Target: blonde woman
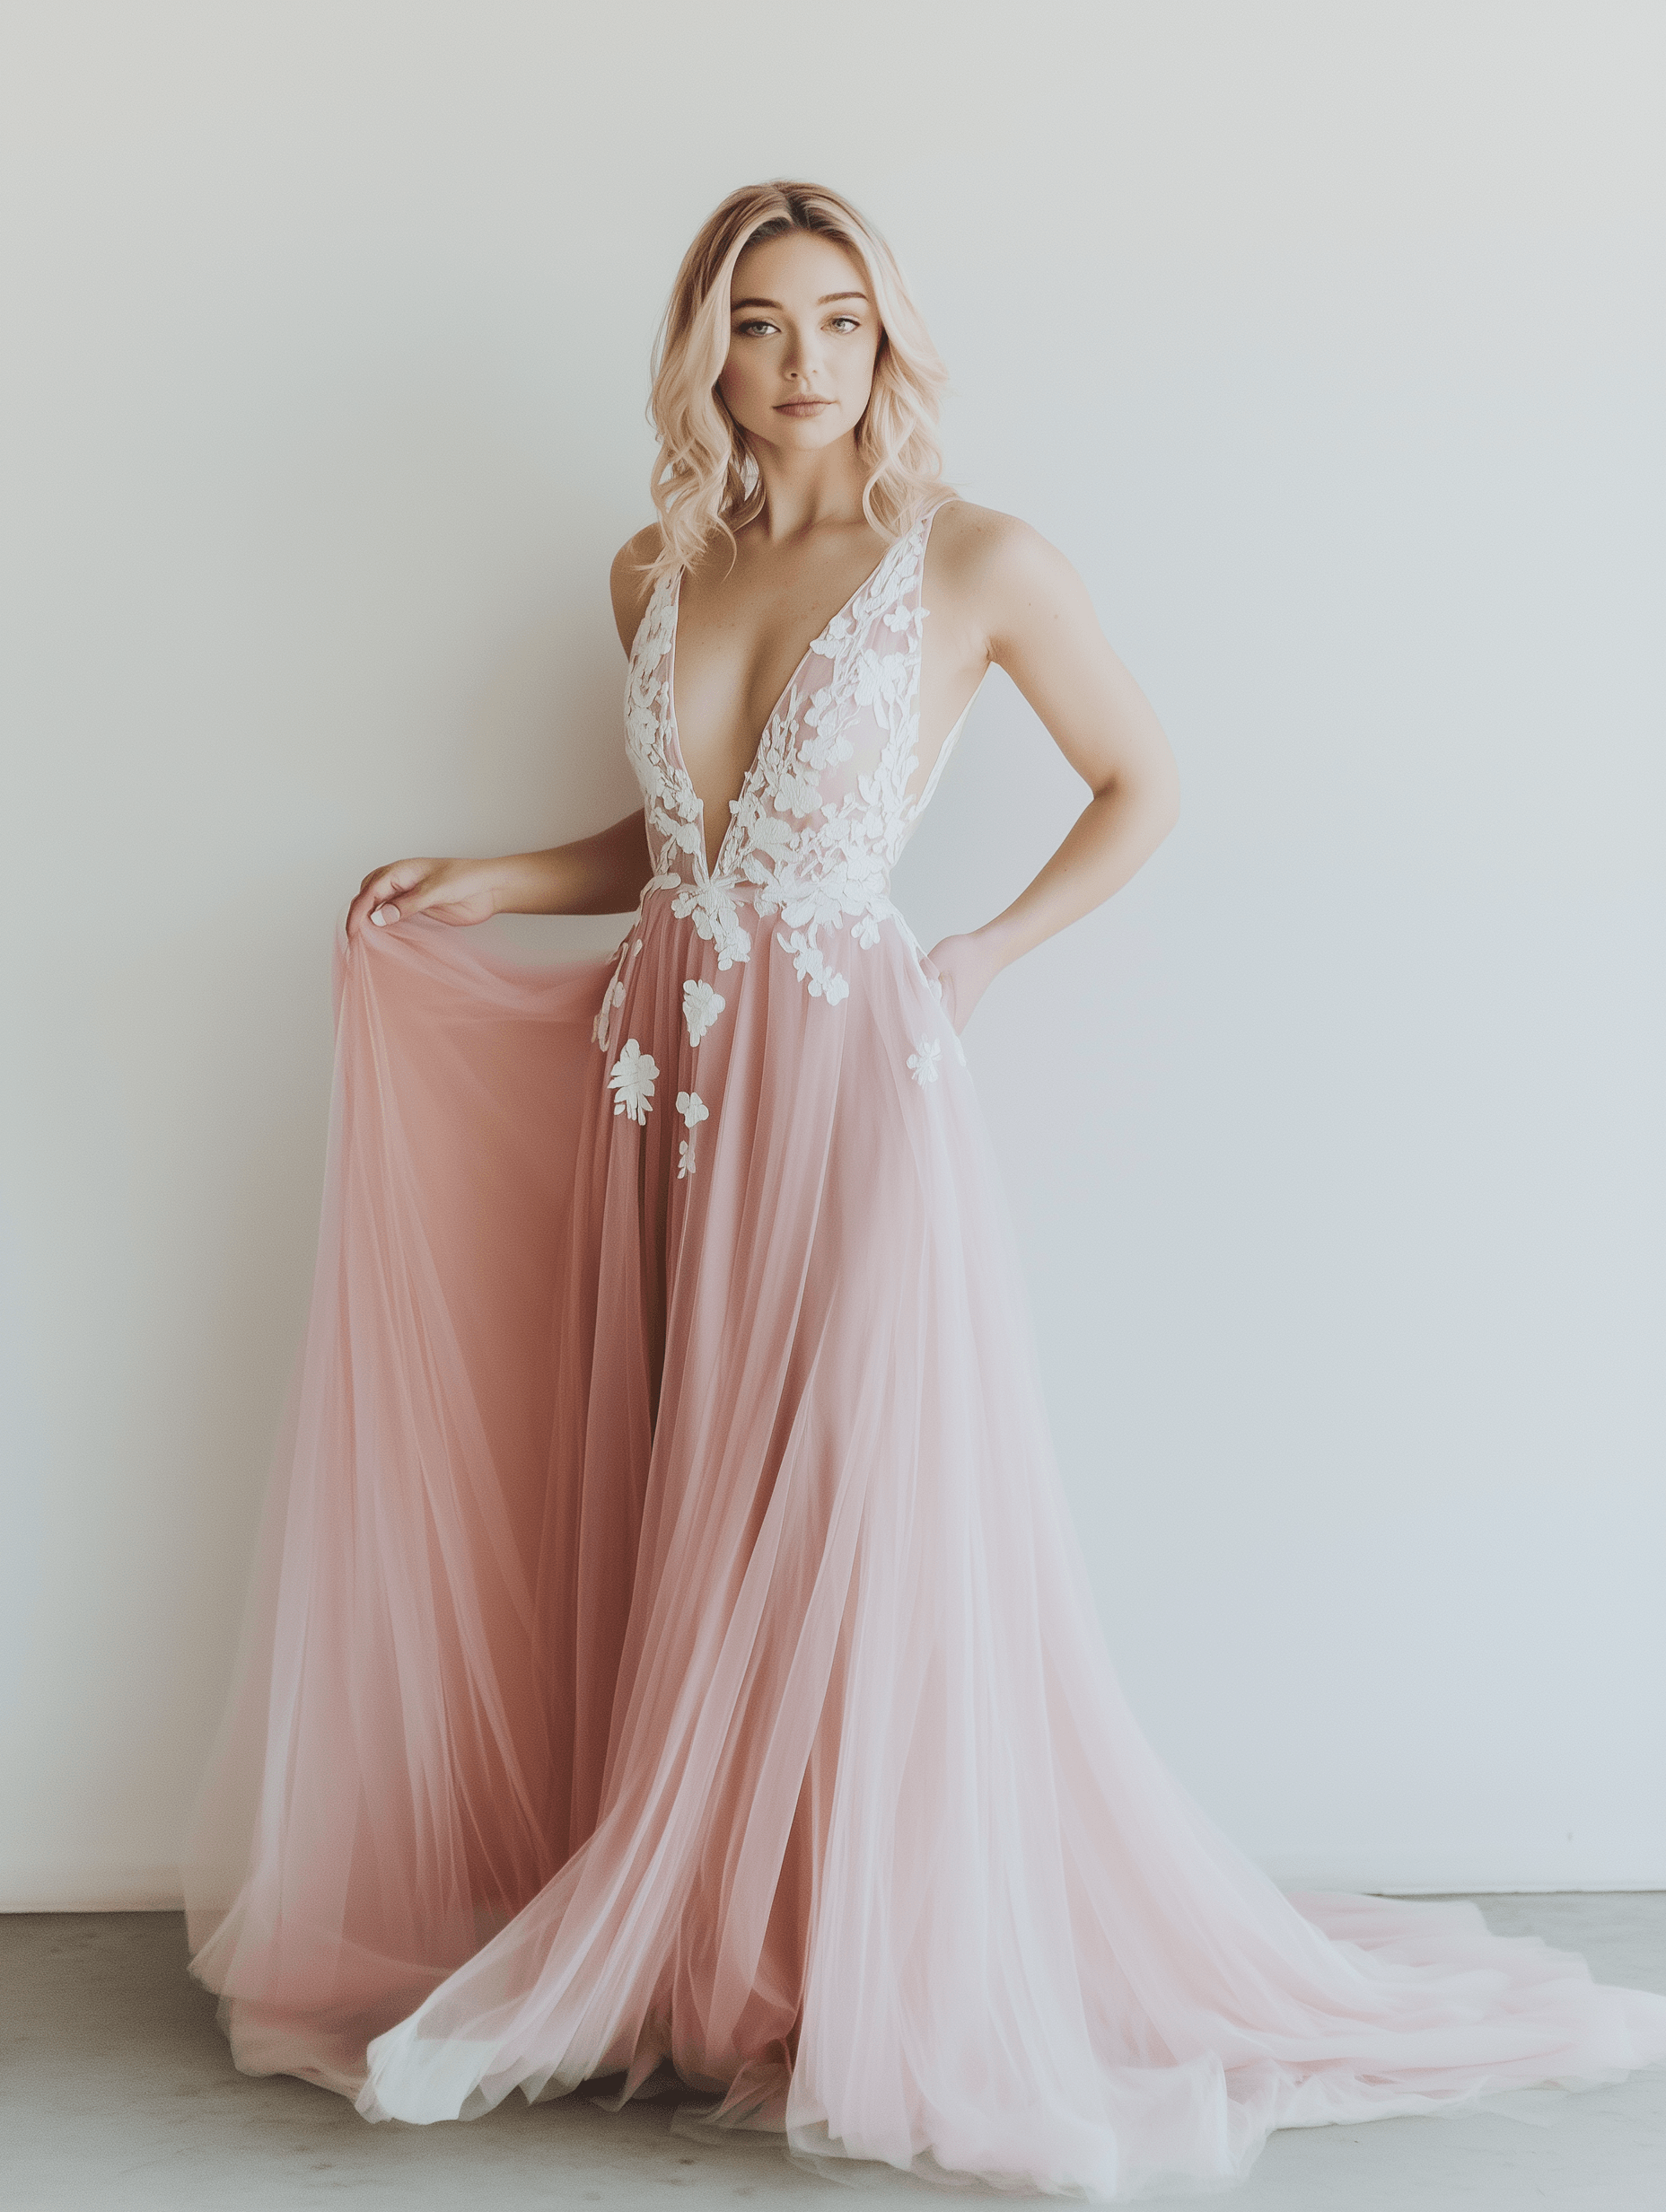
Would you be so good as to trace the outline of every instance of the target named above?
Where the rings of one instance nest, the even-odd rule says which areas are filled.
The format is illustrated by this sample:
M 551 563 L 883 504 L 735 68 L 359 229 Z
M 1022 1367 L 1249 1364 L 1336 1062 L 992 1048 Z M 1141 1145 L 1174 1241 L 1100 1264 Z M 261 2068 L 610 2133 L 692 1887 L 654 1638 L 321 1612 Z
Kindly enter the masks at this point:
M 958 1035 L 998 971 L 1116 891 L 1170 830 L 1178 807 L 1170 749 L 1067 562 L 1022 523 L 946 492 L 934 429 L 943 371 L 886 245 L 847 202 L 822 188 L 776 182 L 734 193 L 700 231 L 676 281 L 653 388 L 656 519 L 615 560 L 612 601 L 628 662 L 625 737 L 643 808 L 582 842 L 490 861 L 405 859 L 366 877 L 339 944 L 337 1119 L 316 1298 L 241 1692 L 192 1871 L 196 1971 L 219 1991 L 240 2064 L 325 2081 L 373 2117 L 434 2121 L 601 2081 L 618 2100 L 675 2080 L 704 2100 L 680 2125 L 776 2130 L 800 2158 L 859 2160 L 1094 2197 L 1241 2174 L 1273 2127 L 1434 2109 L 1522 2084 L 1611 2072 L 1666 2052 L 1666 2000 L 1594 1988 L 1577 1960 L 1489 1936 L 1472 1909 L 1280 1893 L 1203 1819 L 1157 1761 L 1118 1698 L 1061 1497 L 989 1152 Z M 1009 672 L 1089 790 L 1070 835 L 1009 908 L 924 953 L 890 899 L 890 881 L 990 664 Z M 530 969 L 455 927 L 502 911 L 608 912 L 634 909 L 613 961 Z

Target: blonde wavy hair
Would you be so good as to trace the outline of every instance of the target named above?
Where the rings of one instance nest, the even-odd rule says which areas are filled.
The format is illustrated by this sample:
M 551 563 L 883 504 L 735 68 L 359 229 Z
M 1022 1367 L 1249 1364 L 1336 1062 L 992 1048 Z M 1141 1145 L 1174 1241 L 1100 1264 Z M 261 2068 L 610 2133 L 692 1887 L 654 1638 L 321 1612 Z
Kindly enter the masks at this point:
M 715 533 L 728 538 L 759 512 L 764 496 L 758 464 L 715 385 L 729 353 L 731 285 L 735 264 L 747 246 L 796 231 L 830 237 L 855 256 L 864 273 L 881 326 L 871 398 L 856 430 L 857 452 L 867 470 L 862 509 L 875 530 L 892 540 L 907 532 L 932 496 L 946 494 L 935 426 L 947 375 L 888 244 L 847 200 L 822 186 L 777 180 L 736 189 L 709 216 L 684 256 L 655 341 L 648 417 L 661 442 L 650 487 L 661 522 L 662 549 L 644 573 L 653 580 L 691 564 Z

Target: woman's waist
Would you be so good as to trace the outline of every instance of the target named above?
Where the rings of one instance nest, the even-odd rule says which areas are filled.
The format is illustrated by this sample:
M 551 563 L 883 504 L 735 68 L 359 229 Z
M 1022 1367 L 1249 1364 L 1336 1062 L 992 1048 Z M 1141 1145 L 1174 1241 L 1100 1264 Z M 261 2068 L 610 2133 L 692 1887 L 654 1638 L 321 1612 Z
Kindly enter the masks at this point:
M 644 919 L 655 907 L 679 918 L 739 908 L 767 921 L 785 920 L 794 926 L 903 920 L 889 893 L 889 874 L 856 884 L 834 879 L 771 878 L 761 882 L 741 876 L 682 877 L 667 873 L 652 878 L 642 892 L 640 909 Z

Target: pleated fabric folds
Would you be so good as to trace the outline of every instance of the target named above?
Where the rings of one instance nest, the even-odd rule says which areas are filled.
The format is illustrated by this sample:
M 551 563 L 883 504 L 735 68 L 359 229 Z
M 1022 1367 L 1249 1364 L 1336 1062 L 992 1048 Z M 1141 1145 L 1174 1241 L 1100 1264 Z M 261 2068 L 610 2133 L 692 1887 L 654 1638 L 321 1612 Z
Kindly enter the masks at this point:
M 1473 1908 L 1282 1894 L 1211 1827 L 1151 1751 L 1118 1695 L 1053 1462 L 1013 1246 L 975 1092 L 914 939 L 888 919 L 836 1005 L 807 993 L 787 940 L 759 926 L 743 971 L 652 889 L 617 961 L 524 966 L 484 937 L 420 921 L 337 947 L 338 1054 L 326 1201 L 308 1336 L 265 1530 L 243 1663 L 188 1874 L 195 1971 L 217 1992 L 240 2066 L 323 2082 L 372 2117 L 434 2121 L 596 2084 L 621 2099 L 675 2075 L 696 2100 L 682 2125 L 773 2130 L 798 2155 L 1104 2199 L 1232 2179 L 1275 2127 L 1448 2108 L 1530 2085 L 1601 2080 L 1666 2055 L 1666 1999 L 1597 1988 L 1578 1959 L 1489 1935 Z M 637 1053 L 622 1090 L 594 1040 L 598 1008 Z M 706 1034 L 688 1009 L 700 985 L 727 1010 Z

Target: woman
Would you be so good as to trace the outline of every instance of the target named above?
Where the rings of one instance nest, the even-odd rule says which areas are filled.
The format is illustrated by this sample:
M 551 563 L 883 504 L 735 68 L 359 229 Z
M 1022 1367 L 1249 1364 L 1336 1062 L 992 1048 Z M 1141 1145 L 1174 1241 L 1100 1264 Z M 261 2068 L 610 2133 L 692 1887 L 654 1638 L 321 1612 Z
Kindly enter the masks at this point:
M 670 2070 L 709 2100 L 700 2124 L 780 2129 L 794 2151 L 1100 2195 L 1240 2174 L 1272 2127 L 1442 2108 L 1530 2083 L 1608 2076 L 1666 2052 L 1666 2000 L 1593 1988 L 1580 1961 L 1488 1936 L 1472 1909 L 1281 1894 L 1209 1827 L 1153 1758 L 1118 1699 L 1057 1486 L 989 1153 L 957 1036 L 995 972 L 1125 882 L 1175 821 L 1176 776 L 1163 737 L 1067 565 L 1023 525 L 943 495 L 932 426 L 943 373 L 886 247 L 847 204 L 825 189 L 776 183 L 735 193 L 700 232 L 676 281 L 654 389 L 657 520 L 614 563 L 614 606 L 629 663 L 625 737 L 644 808 L 582 843 L 491 862 L 408 859 L 367 876 L 346 920 L 331 1172 L 313 1312 L 236 1743 L 259 1750 L 241 1817 L 231 1758 L 205 1823 L 241 1882 L 198 1875 L 192 1930 L 243 2067 L 298 2072 L 354 2096 L 365 2115 L 431 2121 L 609 2076 L 623 2100 Z M 1064 845 L 1004 914 L 921 955 L 887 888 L 989 663 L 1006 668 L 1092 793 Z M 608 912 L 636 906 L 614 961 L 531 970 L 443 928 L 502 911 Z

